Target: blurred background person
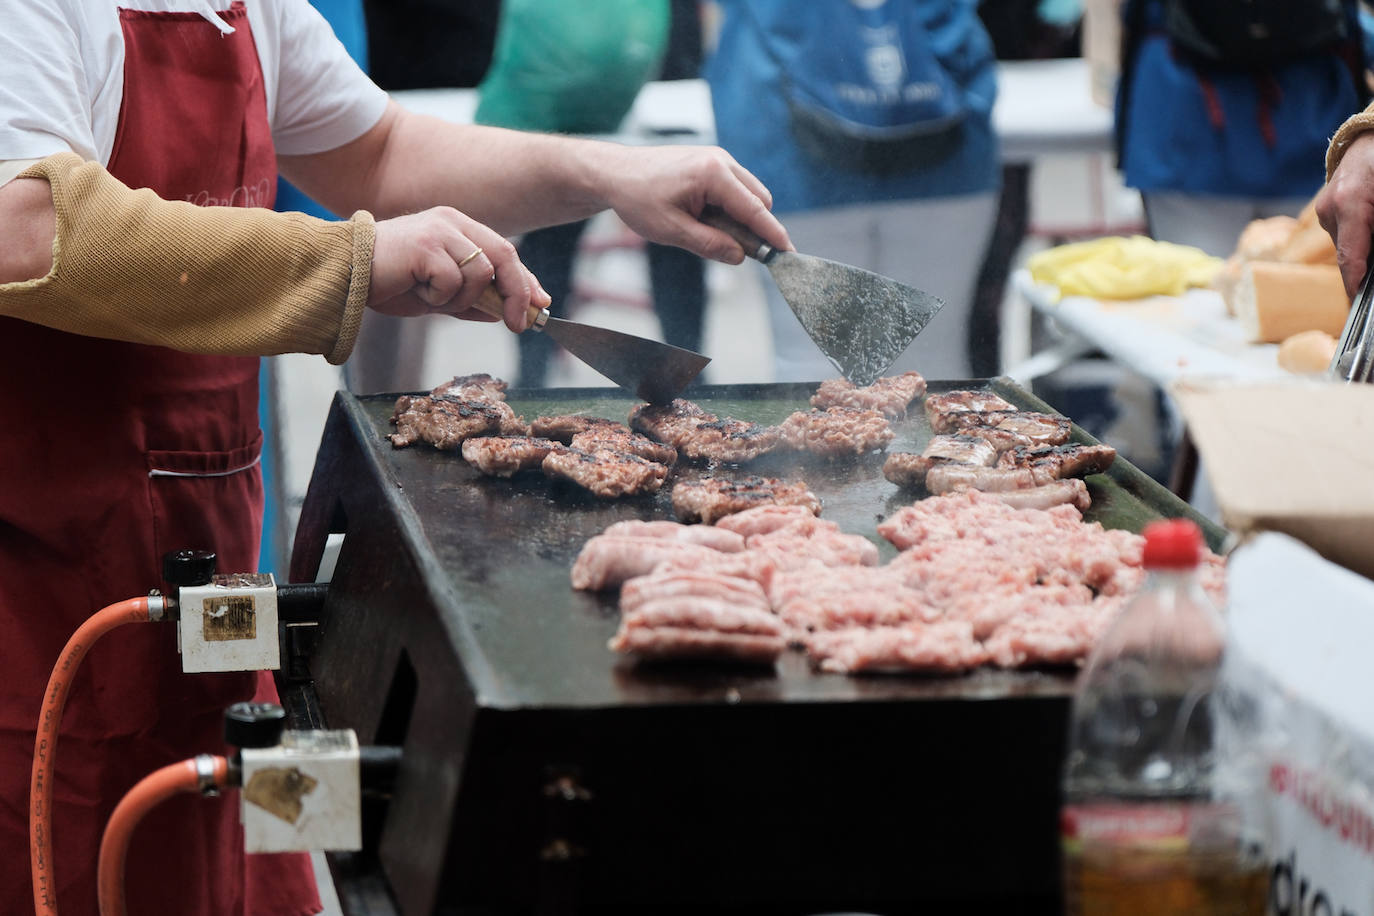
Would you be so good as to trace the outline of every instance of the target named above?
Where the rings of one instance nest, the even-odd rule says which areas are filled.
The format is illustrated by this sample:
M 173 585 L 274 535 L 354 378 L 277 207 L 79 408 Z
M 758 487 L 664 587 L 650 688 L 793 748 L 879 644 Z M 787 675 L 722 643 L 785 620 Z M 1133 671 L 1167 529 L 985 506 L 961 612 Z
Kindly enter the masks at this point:
M 1115 110 L 1116 150 L 1125 185 L 1140 192 L 1149 235 L 1157 240 L 1194 246 L 1218 258 L 1233 254 L 1245 226 L 1262 217 L 1297 216 L 1322 186 L 1327 142 L 1348 114 L 1368 101 L 1358 3 L 1350 1 L 1222 4 L 1211 0 L 1125 0 L 1121 8 L 1122 50 Z M 1162 451 L 1161 467 L 1153 473 L 1207 516 L 1220 516 L 1207 477 L 1168 399 L 1152 385 L 1154 410 L 1128 415 L 1135 434 L 1152 427 Z
M 1122 11 L 1122 64 L 1116 104 L 1116 145 L 1126 185 L 1140 191 L 1149 231 L 1154 239 L 1195 246 L 1222 258 L 1234 252 L 1241 230 L 1253 219 L 1281 215 L 1296 216 L 1322 186 L 1326 143 L 1347 116 L 1368 102 L 1358 4 L 1350 0 L 1310 3 L 1219 4 L 1211 0 L 1125 0 Z
M 704 72 L 711 88 L 718 142 L 765 182 L 774 195 L 774 208 L 799 251 L 862 267 L 939 295 L 946 304 L 891 370 L 916 369 L 931 378 L 968 378 L 971 374 L 971 306 L 977 276 L 998 209 L 999 157 L 991 116 L 996 90 L 996 64 L 991 42 L 971 0 L 849 0 L 827 3 L 769 3 L 717 0 L 718 35 Z M 765 275 L 777 381 L 815 381 L 837 375 Z
M 491 66 L 501 6 L 500 0 L 314 0 L 351 52 L 378 86 L 390 92 L 430 89 L 471 89 L 478 85 Z M 353 394 L 412 391 L 427 387 L 423 371 L 429 320 L 415 321 L 378 313 L 365 314 L 359 343 L 343 370 L 344 383 Z M 360 16 L 366 33 L 358 39 L 349 39 Z
M 480 85 L 476 122 L 523 130 L 581 134 L 612 134 L 620 126 L 644 83 L 652 78 L 683 78 L 696 76 L 700 59 L 700 21 L 695 0 L 589 0 L 573 5 L 550 0 L 504 0 L 491 67 Z M 694 254 L 649 243 L 645 247 L 653 305 L 666 342 L 693 350 L 700 348 L 706 291 L 704 262 Z M 521 258 L 553 298 L 550 314 L 565 318 L 573 304 L 575 267 L 587 220 L 529 232 L 516 243 Z M 542 387 L 547 383 L 550 361 L 558 346 L 544 334 L 528 334 L 519 336 L 519 372 L 515 384 L 520 387 Z
M 361 0 L 369 39 L 368 70 L 374 81 L 389 91 L 443 87 L 470 88 L 479 84 L 491 64 L 502 0 Z

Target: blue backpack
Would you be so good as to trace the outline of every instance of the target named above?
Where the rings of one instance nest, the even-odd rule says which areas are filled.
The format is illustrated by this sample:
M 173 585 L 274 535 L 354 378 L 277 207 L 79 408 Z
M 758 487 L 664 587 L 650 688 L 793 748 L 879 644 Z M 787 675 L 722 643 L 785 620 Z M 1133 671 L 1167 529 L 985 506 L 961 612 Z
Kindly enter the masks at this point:
M 952 68 L 938 56 L 917 5 L 889 0 L 829 0 L 805 3 L 739 3 L 740 13 L 756 20 L 770 60 L 779 68 L 793 135 L 804 153 L 834 168 L 871 175 L 893 175 L 938 163 L 958 149 L 969 104 Z

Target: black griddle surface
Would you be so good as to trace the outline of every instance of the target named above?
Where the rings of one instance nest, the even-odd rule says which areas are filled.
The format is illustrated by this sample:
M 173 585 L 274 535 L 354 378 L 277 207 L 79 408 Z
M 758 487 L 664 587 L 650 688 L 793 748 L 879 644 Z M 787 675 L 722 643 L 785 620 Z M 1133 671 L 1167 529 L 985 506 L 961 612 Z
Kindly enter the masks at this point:
M 616 594 L 573 591 L 568 574 L 582 544 L 616 520 L 673 518 L 670 496 L 673 481 L 708 473 L 733 476 L 759 475 L 804 479 L 823 502 L 823 517 L 878 544 L 885 562 L 896 550 L 876 533 L 877 522 L 924 494 L 905 492 L 883 478 L 881 453 L 833 463 L 806 456 L 768 456 L 746 466 L 708 468 L 680 462 L 656 495 L 605 501 L 534 472 L 507 479 L 482 476 L 454 451 L 439 451 L 423 443 L 397 450 L 387 440 L 395 394 L 356 398 L 341 392 L 334 408 L 348 412 L 368 458 L 402 520 L 402 535 L 413 540 L 446 629 L 462 657 L 480 706 L 499 708 L 592 708 L 662 704 L 858 702 L 921 699 L 993 700 L 1020 697 L 1064 698 L 1072 688 L 1073 670 L 1008 671 L 985 668 L 956 678 L 897 675 L 846 676 L 813 672 L 802 652 L 790 650 L 775 668 L 743 668 L 701 663 L 643 663 L 611 652 L 605 645 L 617 628 Z M 1214 548 L 1224 534 L 1151 479 L 1119 459 L 1109 473 L 1087 479 L 1095 503 L 1087 519 L 1134 531 L 1160 515 L 1188 515 L 1203 523 Z M 794 410 L 806 409 L 815 385 L 698 386 L 687 395 L 709 412 L 765 424 L 777 423 Z M 612 389 L 550 389 L 508 392 L 508 403 L 528 420 L 540 415 L 581 413 L 625 421 L 637 401 Z M 987 387 L 1024 409 L 1051 409 L 1006 379 L 931 383 L 931 391 Z M 931 434 L 918 399 L 908 419 L 895 421 L 891 451 L 919 451 Z M 1076 428 L 1077 439 L 1094 441 Z

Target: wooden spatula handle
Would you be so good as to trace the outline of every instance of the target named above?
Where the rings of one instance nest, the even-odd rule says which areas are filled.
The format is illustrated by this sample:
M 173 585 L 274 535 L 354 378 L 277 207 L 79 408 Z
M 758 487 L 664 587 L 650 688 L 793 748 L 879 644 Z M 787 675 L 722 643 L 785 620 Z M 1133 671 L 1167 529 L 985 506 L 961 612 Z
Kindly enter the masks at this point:
M 474 304 L 475 308 L 489 315 L 499 319 L 504 319 L 504 305 L 499 293 L 493 285 L 488 285 Z M 541 310 L 538 306 L 531 304 L 528 308 L 529 327 L 534 327 L 540 314 Z
M 767 244 L 744 225 L 735 220 L 719 207 L 706 206 L 698 218 L 703 223 L 727 233 L 741 245 L 746 255 L 752 258 L 761 259 L 761 253 L 768 248 Z

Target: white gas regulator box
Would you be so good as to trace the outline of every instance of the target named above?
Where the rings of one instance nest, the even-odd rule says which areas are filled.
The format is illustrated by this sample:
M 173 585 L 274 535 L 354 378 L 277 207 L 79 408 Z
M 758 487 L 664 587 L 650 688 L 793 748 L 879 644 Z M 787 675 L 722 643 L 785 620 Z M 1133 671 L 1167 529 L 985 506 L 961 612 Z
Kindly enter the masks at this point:
M 250 853 L 359 850 L 362 846 L 361 835 L 359 748 L 355 733 L 350 730 L 285 731 L 280 745 L 266 748 L 244 748 L 240 751 L 242 772 L 241 815 L 245 833 L 245 850 Z
M 214 575 L 208 584 L 182 587 L 178 594 L 180 619 L 178 633 L 183 671 L 190 673 L 268 670 L 280 669 L 280 647 L 278 632 L 277 588 L 271 574 L 246 574 Z
M 1305 545 L 1284 535 L 1266 532 L 1234 551 L 1228 563 L 1228 641 L 1218 691 L 1216 789 L 1239 801 L 1250 836 L 1262 844 L 1272 869 L 1268 912 L 1277 916 L 1374 916 L 1374 664 L 1374 582 L 1326 560 Z

